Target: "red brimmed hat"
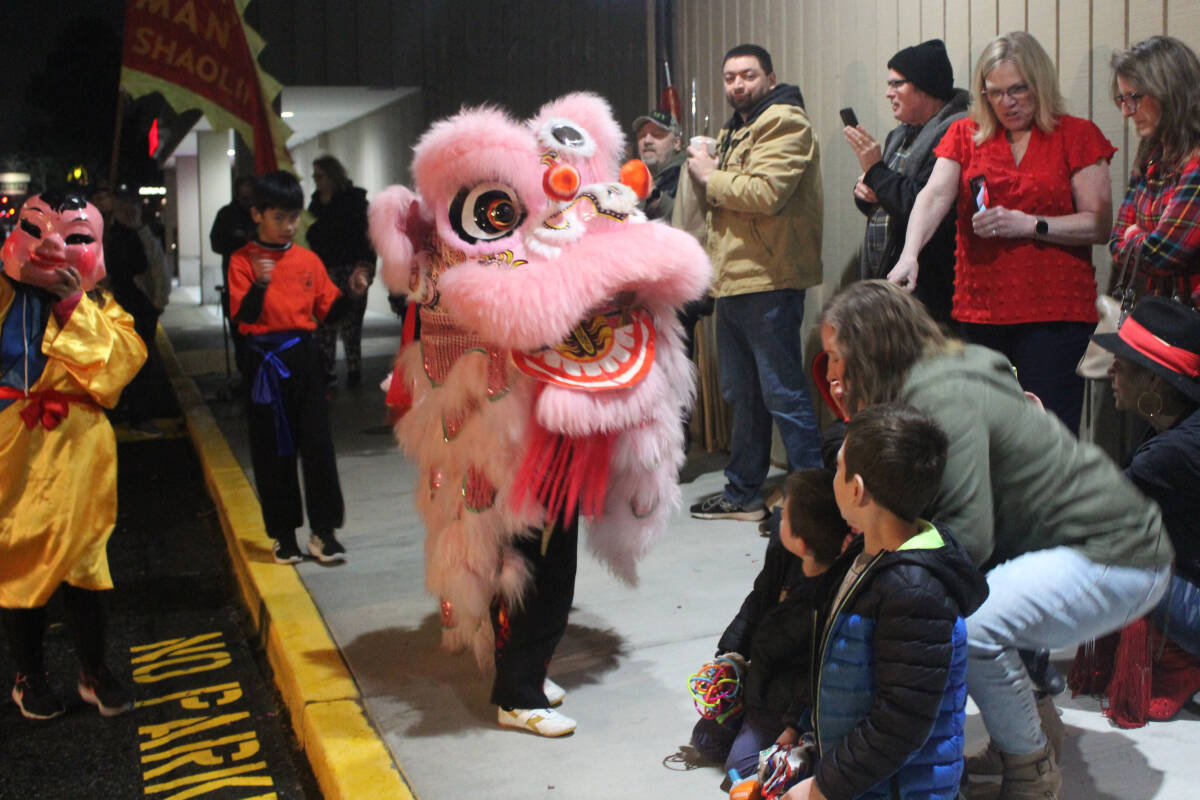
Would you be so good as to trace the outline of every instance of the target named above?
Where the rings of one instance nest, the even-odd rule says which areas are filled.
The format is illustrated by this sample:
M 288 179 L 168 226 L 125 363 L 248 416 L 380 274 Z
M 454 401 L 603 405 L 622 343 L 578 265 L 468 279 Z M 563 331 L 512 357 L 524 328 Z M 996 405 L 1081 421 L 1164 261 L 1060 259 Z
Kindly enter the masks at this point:
M 1138 302 L 1117 333 L 1092 335 L 1092 340 L 1115 355 L 1140 365 L 1160 376 L 1194 401 L 1200 402 L 1200 313 L 1181 303 L 1158 296 L 1147 296 Z

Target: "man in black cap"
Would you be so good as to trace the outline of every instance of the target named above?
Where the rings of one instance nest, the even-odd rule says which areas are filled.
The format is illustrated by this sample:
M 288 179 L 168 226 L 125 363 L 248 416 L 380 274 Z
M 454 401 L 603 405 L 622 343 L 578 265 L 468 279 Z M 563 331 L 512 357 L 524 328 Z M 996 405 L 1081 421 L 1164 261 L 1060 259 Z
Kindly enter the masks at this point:
M 667 112 L 655 110 L 636 119 L 633 124 L 637 154 L 650 170 L 654 178 L 654 188 L 644 202 L 643 209 L 649 219 L 664 219 L 670 221 L 681 168 L 688 156 L 682 148 L 680 128 L 676 120 Z
M 908 219 L 917 195 L 928 180 L 937 159 L 932 152 L 952 122 L 965 116 L 970 94 L 953 86 L 952 68 L 942 40 L 934 39 L 901 50 L 888 61 L 887 98 L 891 102 L 894 118 L 902 124 L 889 133 L 882 147 L 861 125 L 843 128 L 844 137 L 855 152 L 863 171 L 854 188 L 855 203 L 868 220 L 860 258 L 860 278 L 885 278 L 898 259 L 904 243 Z M 952 207 L 919 257 L 921 283 L 914 292 L 938 322 L 949 322 L 953 291 L 955 235 L 955 212 Z

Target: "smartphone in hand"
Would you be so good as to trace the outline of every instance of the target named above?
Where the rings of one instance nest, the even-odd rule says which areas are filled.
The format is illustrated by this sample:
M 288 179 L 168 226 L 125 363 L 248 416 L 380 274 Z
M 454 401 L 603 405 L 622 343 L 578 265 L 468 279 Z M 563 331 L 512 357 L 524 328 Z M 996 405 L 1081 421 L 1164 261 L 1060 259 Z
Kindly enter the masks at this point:
M 854 127 L 858 127 L 858 120 L 852 107 L 847 107 L 840 110 L 839 113 L 842 121 L 845 126 Z
M 986 209 L 990 202 L 986 181 L 983 175 L 977 175 L 969 178 L 969 186 L 974 202 L 976 213 Z

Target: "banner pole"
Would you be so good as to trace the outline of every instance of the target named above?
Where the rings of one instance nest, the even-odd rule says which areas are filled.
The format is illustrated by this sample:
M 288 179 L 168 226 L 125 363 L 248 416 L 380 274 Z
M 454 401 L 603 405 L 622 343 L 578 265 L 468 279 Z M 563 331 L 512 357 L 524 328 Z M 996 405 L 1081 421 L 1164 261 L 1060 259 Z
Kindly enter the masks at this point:
M 116 193 L 116 183 L 120 141 L 121 137 L 126 94 L 122 88 L 118 85 L 118 97 L 114 125 L 113 141 L 110 158 L 109 185 L 112 191 Z

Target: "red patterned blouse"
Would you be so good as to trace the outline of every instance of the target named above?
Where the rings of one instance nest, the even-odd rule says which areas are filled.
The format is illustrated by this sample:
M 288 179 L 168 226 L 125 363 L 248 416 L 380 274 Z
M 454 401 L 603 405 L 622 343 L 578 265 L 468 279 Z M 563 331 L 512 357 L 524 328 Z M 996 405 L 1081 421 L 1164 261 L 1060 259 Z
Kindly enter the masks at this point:
M 977 147 L 972 140 L 977 124 L 969 117 L 953 123 L 934 152 L 961 165 L 957 213 L 956 273 L 952 315 L 955 320 L 974 323 L 1001 324 L 1054 321 L 1097 322 L 1095 281 L 1090 246 L 1065 246 L 1024 238 L 983 239 L 975 235 L 970 222 L 975 210 L 969 180 L 983 174 L 991 205 L 1020 210 L 1039 217 L 1055 217 L 1076 213 L 1070 180 L 1077 171 L 1112 156 L 1117 150 L 1091 121 L 1062 114 L 1054 131 L 1048 134 L 1034 126 L 1024 157 L 1017 165 L 1003 129 Z

